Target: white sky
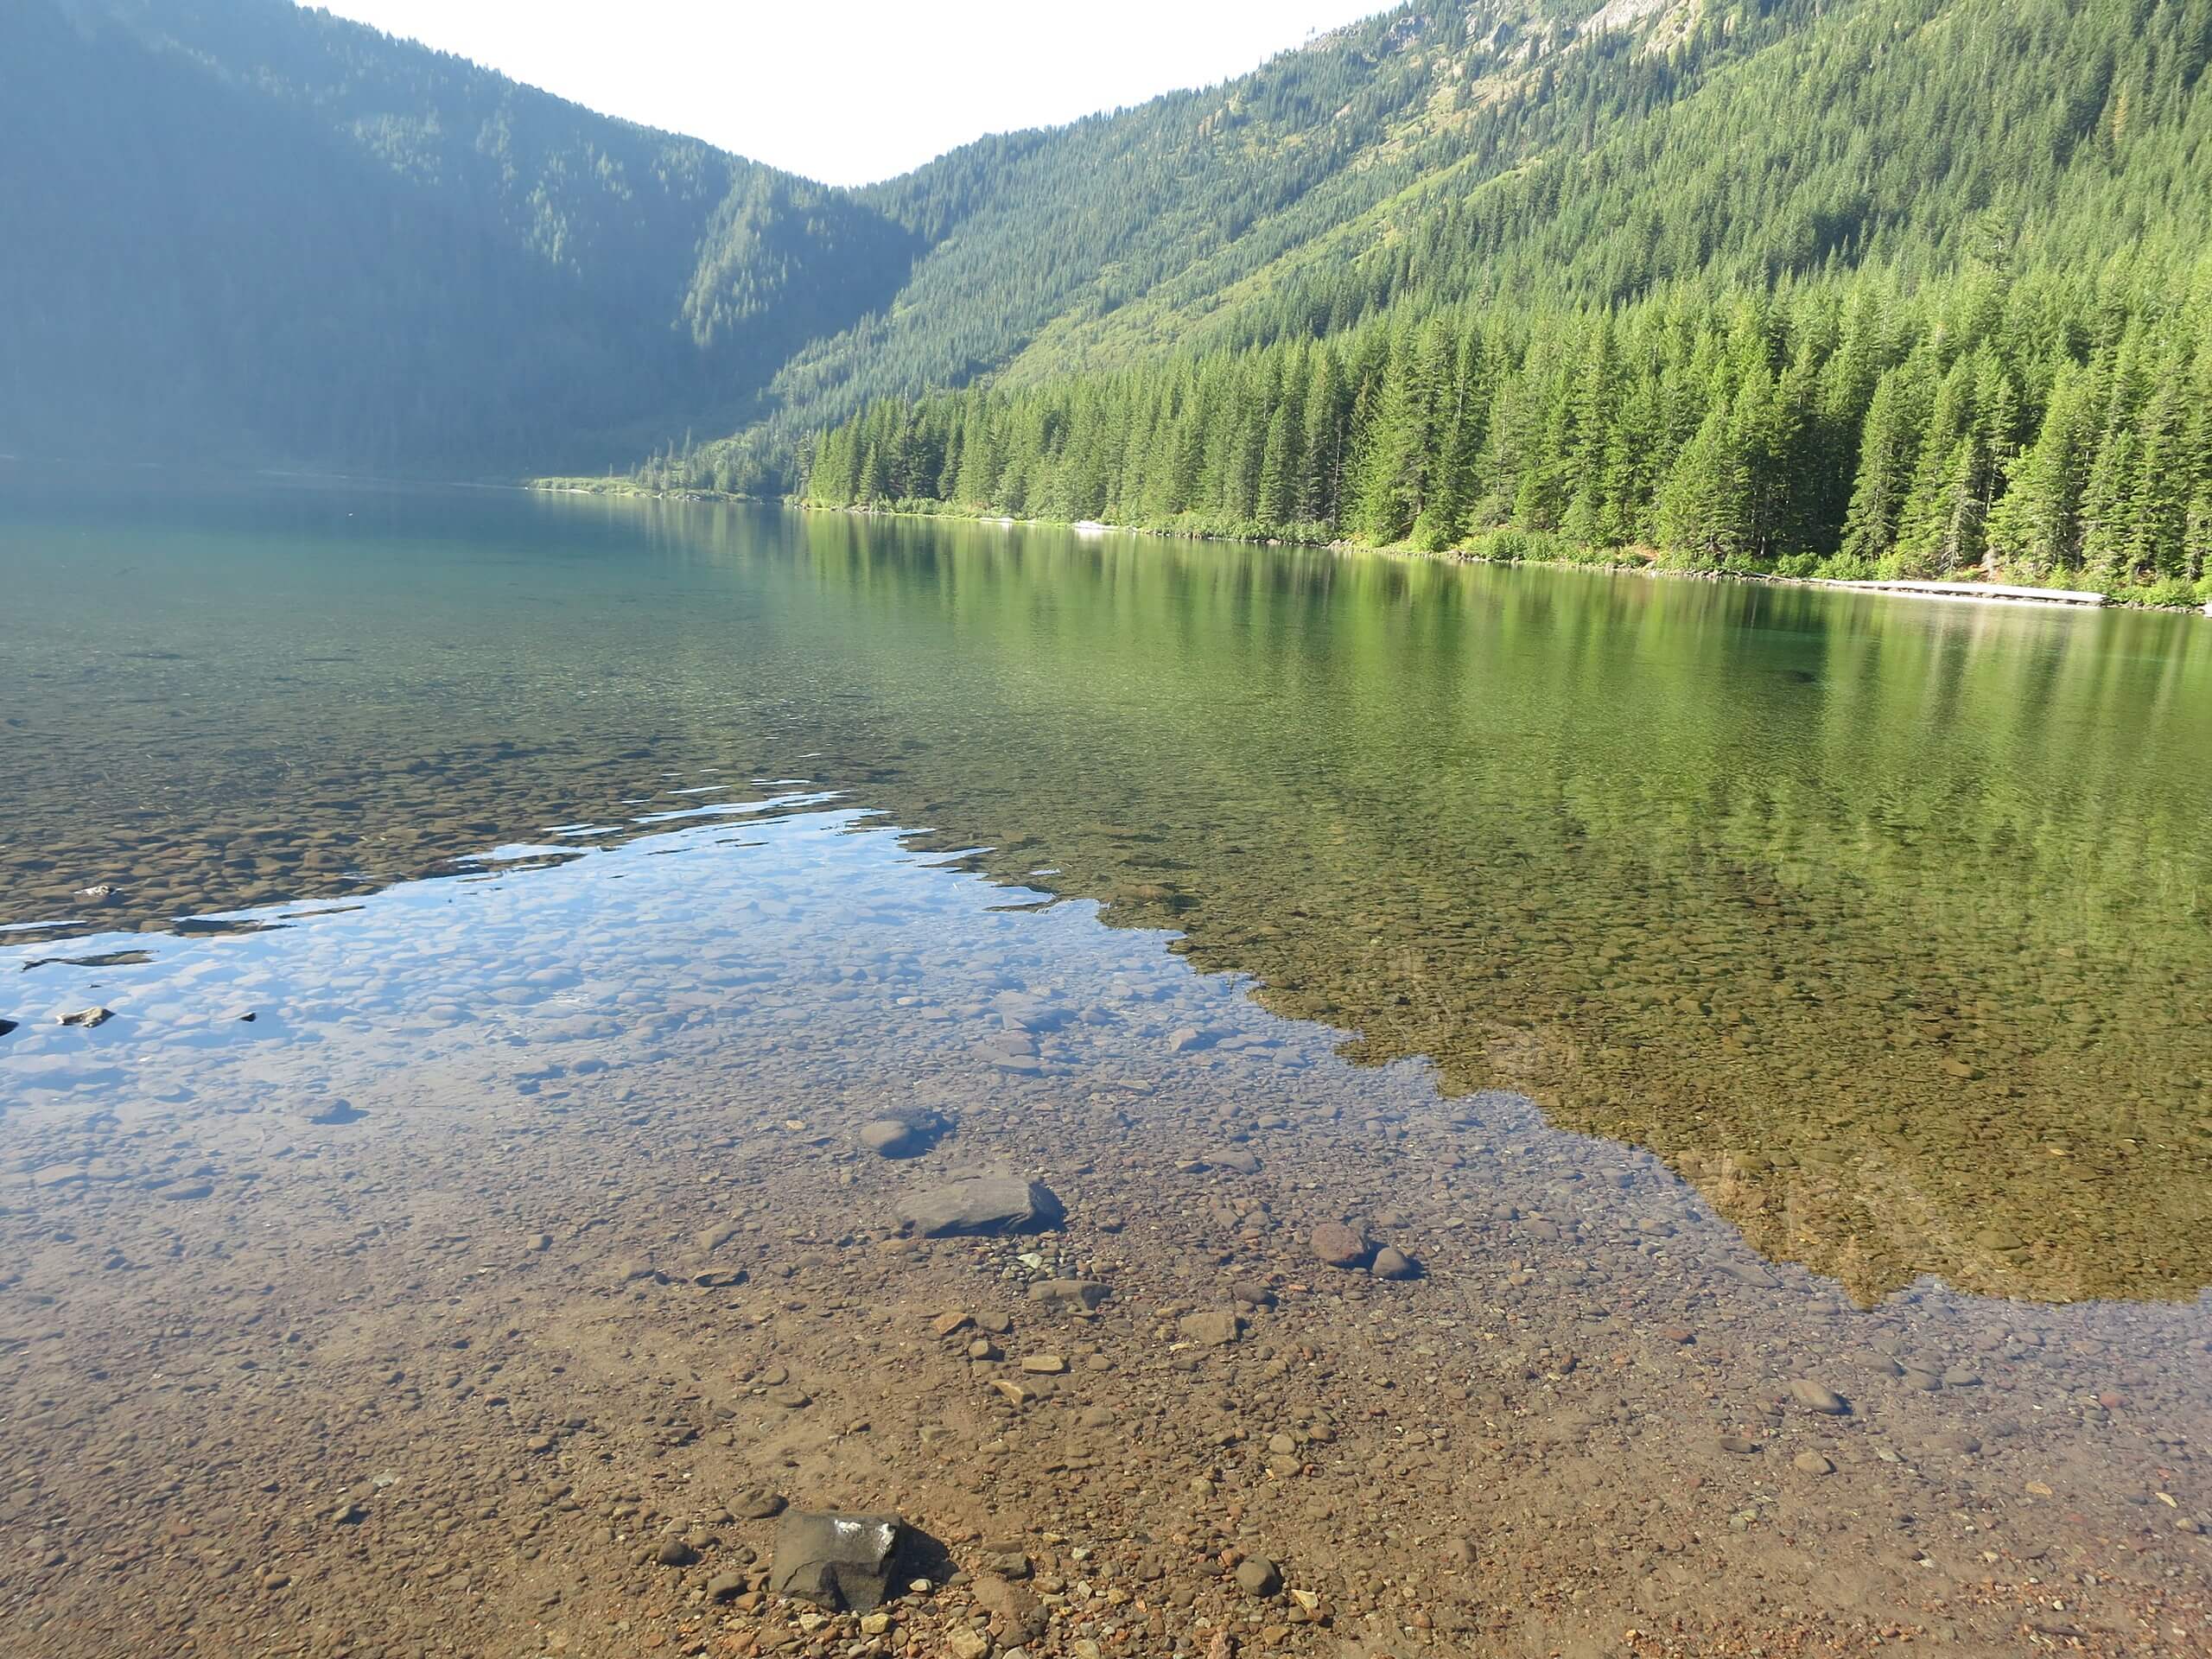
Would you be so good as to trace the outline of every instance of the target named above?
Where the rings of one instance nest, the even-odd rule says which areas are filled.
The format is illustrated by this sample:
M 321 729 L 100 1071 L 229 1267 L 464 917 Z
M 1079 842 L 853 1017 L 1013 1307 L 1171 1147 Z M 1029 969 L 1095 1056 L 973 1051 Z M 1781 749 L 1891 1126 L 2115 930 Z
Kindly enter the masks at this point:
M 322 0 L 333 12 L 452 52 L 600 111 L 702 138 L 750 157 L 830 182 L 852 184 L 892 176 L 984 133 L 1057 123 L 1245 72 L 1308 35 L 1387 9 L 1388 0 Z

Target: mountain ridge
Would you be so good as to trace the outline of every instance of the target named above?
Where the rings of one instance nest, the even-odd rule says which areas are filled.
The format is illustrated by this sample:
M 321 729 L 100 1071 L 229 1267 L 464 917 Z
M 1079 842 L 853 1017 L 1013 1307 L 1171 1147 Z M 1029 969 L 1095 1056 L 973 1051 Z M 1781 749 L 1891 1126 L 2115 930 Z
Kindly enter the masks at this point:
M 1 22 L 0 133 L 23 163 L 0 179 L 0 448 L 491 476 L 629 468 L 648 486 L 1095 517 L 1245 533 L 1457 542 L 1509 530 L 1597 548 L 1664 545 L 1707 563 L 1914 557 L 1948 569 L 2033 544 L 2038 563 L 2167 582 L 2200 580 L 2212 487 L 2191 404 L 2212 358 L 2195 349 L 2212 296 L 2212 0 L 1414 0 L 1274 56 L 1249 73 L 1053 128 L 985 137 L 893 181 L 838 190 L 564 102 L 461 60 L 276 0 L 29 0 Z M 1318 374 L 1330 399 L 1331 477 L 1290 482 Z M 2032 537 L 1999 510 L 2018 476 L 2039 467 L 2049 509 Z M 1439 391 L 1507 402 L 1471 425 L 1432 418 Z M 1620 404 L 1600 416 L 1569 395 L 1591 353 Z M 1714 475 L 1670 492 L 1669 473 L 1693 448 Z M 1575 466 L 1612 467 L 1603 502 L 1569 485 Z M 1241 435 L 1164 435 L 1201 415 Z

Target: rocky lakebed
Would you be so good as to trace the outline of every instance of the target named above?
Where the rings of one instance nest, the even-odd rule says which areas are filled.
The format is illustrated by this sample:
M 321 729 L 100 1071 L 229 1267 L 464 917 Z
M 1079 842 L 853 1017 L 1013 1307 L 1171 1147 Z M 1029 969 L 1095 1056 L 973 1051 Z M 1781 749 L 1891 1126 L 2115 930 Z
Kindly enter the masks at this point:
M 1352 1065 L 1339 1032 L 1266 1012 L 1236 976 L 1198 973 L 1150 934 L 940 867 L 859 814 L 710 817 L 569 861 L 419 883 L 200 938 L 95 937 L 1 961 L 0 1095 L 0 1648 L 35 1656 L 802 1655 L 1106 1659 L 1116 1655 L 1681 1656 L 1912 1651 L 2161 1655 L 2212 1650 L 2211 1322 L 2202 1300 L 2049 1302 L 1970 1294 L 1929 1277 L 1869 1301 L 1804 1266 L 1764 1259 L 1707 1198 L 1649 1153 L 1553 1128 L 1537 1100 L 1501 1090 L 1447 1095 L 1424 1064 Z

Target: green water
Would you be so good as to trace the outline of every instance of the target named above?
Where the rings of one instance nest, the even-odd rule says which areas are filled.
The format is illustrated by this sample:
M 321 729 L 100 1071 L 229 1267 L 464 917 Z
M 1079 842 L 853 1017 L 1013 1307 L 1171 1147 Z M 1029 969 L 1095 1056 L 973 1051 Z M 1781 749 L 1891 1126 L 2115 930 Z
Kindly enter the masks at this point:
M 2047 1298 L 2193 1296 L 2212 1269 L 2212 626 L 2193 618 L 1997 609 L 1750 585 L 1488 569 L 1109 537 L 583 499 L 327 488 L 67 497 L 20 486 L 0 508 L 0 710 L 11 789 L 0 833 L 0 921 L 55 937 L 303 895 L 362 892 L 510 840 L 783 779 L 836 790 L 998 875 L 1104 902 L 1106 921 L 1173 930 L 1198 965 L 1256 975 L 1269 1007 L 1341 1027 L 1357 1058 L 1433 1058 L 1447 1088 L 1504 1087 L 1533 1096 L 1558 1125 L 1656 1149 L 1773 1258 L 1802 1260 L 1869 1297 L 1933 1271 L 1968 1289 Z M 124 893 L 95 917 L 69 896 L 95 880 Z

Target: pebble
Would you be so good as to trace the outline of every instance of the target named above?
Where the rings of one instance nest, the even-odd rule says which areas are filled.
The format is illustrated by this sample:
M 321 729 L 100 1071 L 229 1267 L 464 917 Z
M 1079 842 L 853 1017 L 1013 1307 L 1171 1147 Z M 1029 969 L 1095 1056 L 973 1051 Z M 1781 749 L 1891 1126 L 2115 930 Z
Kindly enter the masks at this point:
M 1835 1466 L 1830 1459 L 1817 1452 L 1808 1451 L 1798 1453 L 1793 1459 L 1793 1466 L 1802 1472 L 1815 1476 L 1823 1476 L 1833 1472 Z
M 88 1029 L 98 1027 L 114 1017 L 112 1010 L 104 1007 L 95 1006 L 56 1015 L 57 1023 L 63 1026 Z
M 1236 1568 L 1236 1583 L 1249 1595 L 1262 1598 L 1273 1596 L 1281 1589 L 1282 1576 L 1275 1563 L 1263 1557 L 1253 1556 L 1245 1559 Z
M 1033 1355 L 1024 1357 L 1020 1363 L 1020 1368 L 1025 1373 L 1045 1376 L 1057 1376 L 1065 1373 L 1067 1367 L 1065 1358 L 1058 1355 Z

